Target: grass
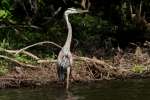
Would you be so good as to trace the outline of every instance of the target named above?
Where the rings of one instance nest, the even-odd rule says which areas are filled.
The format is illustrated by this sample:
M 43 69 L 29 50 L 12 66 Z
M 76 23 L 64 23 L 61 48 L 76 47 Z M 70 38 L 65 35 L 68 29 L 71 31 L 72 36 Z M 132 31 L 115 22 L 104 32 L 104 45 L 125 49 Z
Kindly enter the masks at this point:
M 131 72 L 132 71 L 135 73 L 140 73 L 140 74 L 144 72 L 144 66 L 142 65 L 137 65 L 139 64 L 135 65 L 131 68 Z

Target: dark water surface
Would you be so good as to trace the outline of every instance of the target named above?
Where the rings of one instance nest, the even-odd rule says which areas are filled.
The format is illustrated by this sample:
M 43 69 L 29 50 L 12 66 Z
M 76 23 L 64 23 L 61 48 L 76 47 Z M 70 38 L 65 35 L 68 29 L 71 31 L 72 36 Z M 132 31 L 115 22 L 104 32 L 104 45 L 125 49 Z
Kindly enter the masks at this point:
M 20 89 L 4 89 L 0 90 L 0 100 L 150 100 L 150 79 L 146 79 L 144 80 L 126 80 L 122 81 L 118 80 L 109 81 L 95 82 L 97 83 L 88 84 L 76 85 L 71 88 L 70 92 L 66 92 L 64 89 L 60 88 L 53 88 L 49 87 L 45 88 L 28 89 L 30 88 Z

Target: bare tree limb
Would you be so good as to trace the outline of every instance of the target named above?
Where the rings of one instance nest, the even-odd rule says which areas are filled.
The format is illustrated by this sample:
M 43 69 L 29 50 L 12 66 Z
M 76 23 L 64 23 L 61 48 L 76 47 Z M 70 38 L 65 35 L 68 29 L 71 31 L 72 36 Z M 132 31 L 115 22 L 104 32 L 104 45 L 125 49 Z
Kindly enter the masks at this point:
M 113 67 L 105 62 L 101 60 L 95 58 L 81 57 L 74 55 L 73 54 L 73 59 L 76 61 L 82 61 L 96 63 L 101 65 L 105 65 L 104 66 L 109 68 L 107 69 L 115 69 L 115 67 Z M 58 61 L 56 60 L 51 60 L 45 59 L 47 60 L 41 60 L 41 59 L 36 62 L 41 63 L 55 63 Z
M 131 18 L 133 19 L 136 15 L 137 14 L 133 13 L 133 8 L 131 2 L 129 4 L 130 8 Z
M 50 60 L 46 59 L 48 60 L 38 60 L 37 63 L 56 63 L 58 61 L 56 60 Z
M 25 51 L 21 52 L 37 60 L 40 59 L 40 58 L 35 55 L 32 54 L 32 53 Z
M 143 4 L 142 0 L 141 0 L 139 10 L 139 16 L 141 16 L 142 6 L 142 2 Z
M 101 60 L 99 60 L 95 58 L 82 57 L 74 56 L 74 60 L 80 60 L 88 62 L 93 62 L 99 64 L 104 65 L 110 68 L 110 69 L 114 69 L 115 68 L 105 62 Z
M 1 24 L 0 29 L 2 28 L 15 28 L 14 31 L 16 28 L 15 27 L 28 28 L 31 28 L 41 30 L 43 28 L 33 25 L 17 25 L 14 27 L 14 26 L 12 26 L 6 25 L 8 26 L 4 25 L 2 25 Z
M 60 48 L 63 48 L 61 46 L 53 42 L 47 41 L 43 41 L 45 42 L 39 42 L 28 46 L 21 49 L 17 52 L 16 52 L 15 56 L 16 55 L 25 50 L 37 45 L 40 45 L 48 43 L 48 44 L 52 44 Z
M 39 60 L 40 58 L 35 55 L 31 53 L 26 51 L 22 51 L 22 53 L 31 57 L 35 59 L 35 60 Z M 1 51 L 2 51 L 6 52 L 10 54 L 15 54 L 20 50 L 9 50 L 1 48 L 0 47 Z
M 34 68 L 38 68 L 36 66 L 28 64 L 23 63 L 18 61 L 13 58 L 8 57 L 3 55 L 0 55 L 0 58 L 3 58 L 9 60 L 18 64 L 25 67 L 25 66 L 27 67 Z
M 37 26 L 33 25 L 18 25 L 18 27 L 31 28 L 35 29 L 39 29 L 40 31 L 41 28 Z

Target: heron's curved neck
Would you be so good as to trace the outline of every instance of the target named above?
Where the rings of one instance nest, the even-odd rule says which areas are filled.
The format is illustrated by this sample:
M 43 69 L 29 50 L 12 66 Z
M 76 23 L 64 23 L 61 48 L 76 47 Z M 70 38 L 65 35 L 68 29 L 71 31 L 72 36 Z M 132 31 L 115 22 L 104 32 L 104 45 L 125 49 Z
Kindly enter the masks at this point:
M 70 47 L 72 38 L 72 28 L 68 18 L 68 15 L 65 15 L 65 18 L 68 30 L 68 34 L 67 39 L 63 48 L 64 49 L 68 49 L 66 50 L 70 51 Z

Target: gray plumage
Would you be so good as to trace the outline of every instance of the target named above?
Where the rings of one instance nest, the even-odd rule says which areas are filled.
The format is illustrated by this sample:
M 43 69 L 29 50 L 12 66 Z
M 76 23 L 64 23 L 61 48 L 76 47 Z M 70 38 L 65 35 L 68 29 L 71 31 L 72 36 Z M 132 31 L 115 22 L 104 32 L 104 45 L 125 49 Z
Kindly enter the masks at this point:
M 67 80 L 66 84 L 67 83 L 66 87 L 68 90 L 69 85 L 69 81 L 70 71 L 71 68 L 69 67 L 71 67 L 73 62 L 72 55 L 70 51 L 70 47 L 72 38 L 72 28 L 68 18 L 69 14 L 80 13 L 87 12 L 87 10 L 79 10 L 72 8 L 70 8 L 66 10 L 64 14 L 64 15 L 66 22 L 68 30 L 68 34 L 67 39 L 64 46 L 63 47 L 59 53 L 57 60 L 57 67 L 58 77 L 60 81 L 64 81 L 65 79 Z

